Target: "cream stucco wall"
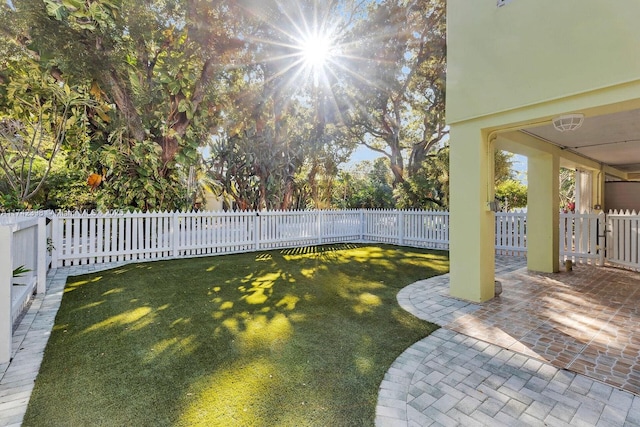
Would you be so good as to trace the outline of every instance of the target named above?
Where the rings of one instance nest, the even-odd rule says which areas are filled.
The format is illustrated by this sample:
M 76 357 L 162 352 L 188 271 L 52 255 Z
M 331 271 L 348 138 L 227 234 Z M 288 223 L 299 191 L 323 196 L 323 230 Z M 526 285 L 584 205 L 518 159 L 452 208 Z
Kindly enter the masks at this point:
M 449 123 L 530 105 L 637 80 L 640 78 L 640 57 L 637 53 L 640 45 L 640 0 L 514 0 L 502 7 L 496 7 L 496 0 L 448 0 L 448 24 L 447 117 Z
M 603 187 L 604 173 L 618 173 L 602 165 L 516 131 L 537 125 L 549 124 L 555 116 L 571 112 L 580 112 L 589 117 L 640 108 L 640 57 L 637 53 L 640 42 L 640 2 L 635 0 L 606 1 L 598 0 L 514 0 L 499 8 L 494 0 L 448 0 L 448 41 L 447 120 L 451 128 L 450 142 L 451 212 L 451 272 L 450 291 L 453 296 L 474 301 L 484 301 L 493 297 L 494 263 L 494 242 L 493 215 L 487 203 L 493 198 L 492 156 L 494 147 L 522 153 L 530 158 L 529 182 L 536 182 L 530 187 L 528 223 L 529 243 L 528 265 L 530 269 L 552 272 L 558 270 L 558 170 L 560 165 L 595 170 L 599 189 Z

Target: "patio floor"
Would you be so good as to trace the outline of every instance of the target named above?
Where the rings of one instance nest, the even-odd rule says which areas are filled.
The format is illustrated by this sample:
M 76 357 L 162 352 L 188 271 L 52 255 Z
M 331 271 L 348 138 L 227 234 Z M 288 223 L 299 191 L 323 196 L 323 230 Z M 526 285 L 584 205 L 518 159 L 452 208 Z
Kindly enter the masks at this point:
M 640 273 L 615 268 L 578 265 L 572 271 L 549 274 L 530 272 L 524 267 L 509 272 L 497 274 L 504 290 L 501 296 L 481 305 L 478 310 L 464 315 L 447 324 L 446 328 L 547 362 L 557 367 L 570 370 L 640 396 Z
M 640 273 L 612 267 L 598 267 L 587 265 L 573 265 L 573 271 L 550 274 L 527 271 L 525 258 L 496 257 L 496 277 L 502 284 L 503 294 L 481 305 L 453 299 L 448 294 L 448 275 L 417 282 L 403 289 L 398 297 L 401 305 L 416 316 L 436 323 L 447 329 L 547 362 L 559 368 L 570 370 L 640 396 Z
M 496 277 L 502 282 L 503 292 L 501 296 L 481 305 L 449 297 L 449 274 L 418 281 L 402 289 L 396 298 L 403 308 L 420 318 L 439 324 L 442 328 L 408 348 L 391 366 L 381 384 L 376 412 L 376 426 L 474 425 L 573 426 L 640 426 L 640 274 L 618 269 L 577 265 L 573 271 L 548 274 L 528 272 L 525 258 L 496 257 Z

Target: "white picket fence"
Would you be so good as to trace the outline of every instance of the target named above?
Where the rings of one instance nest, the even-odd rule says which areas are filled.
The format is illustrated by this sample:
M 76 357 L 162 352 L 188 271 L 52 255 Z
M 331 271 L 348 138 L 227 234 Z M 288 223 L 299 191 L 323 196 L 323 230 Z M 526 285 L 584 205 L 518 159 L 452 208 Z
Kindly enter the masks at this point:
M 560 213 L 560 219 L 559 223 L 560 231 L 560 255 L 563 260 L 571 260 L 575 263 L 579 263 L 595 265 L 604 265 L 605 259 L 605 221 L 606 215 L 602 212 L 598 213 Z
M 401 211 L 379 210 L 362 210 L 361 221 L 362 232 L 359 237 L 360 241 L 367 241 L 392 244 L 403 246 L 420 247 L 434 249 L 449 250 L 449 213 L 440 211 Z
M 448 249 L 449 216 L 447 212 L 427 211 L 285 211 L 257 212 L 182 212 L 125 213 L 119 212 L 101 214 L 80 212 L 52 216 L 53 254 L 53 264 L 58 267 L 120 261 L 143 260 L 223 254 L 346 242 L 376 242 L 444 250 Z
M 47 213 L 49 221 L 47 235 L 53 247 L 47 263 L 55 267 L 122 261 L 135 261 L 244 252 L 345 242 L 374 242 L 446 250 L 449 246 L 449 212 L 435 211 L 356 210 L 339 211 L 204 212 L 165 212 Z M 638 243 L 639 216 L 634 212 L 612 212 L 608 214 L 560 213 L 560 257 L 579 263 L 603 265 L 606 257 L 607 262 L 640 270 Z M 526 256 L 526 212 L 496 212 L 495 245 L 497 255 Z M 607 234 L 607 251 L 603 250 Z
M 607 225 L 606 229 L 607 233 L 607 249 L 606 257 L 608 262 L 632 269 L 640 271 L 640 215 L 634 211 L 630 212 L 628 210 L 624 212 L 610 211 L 606 217 Z
M 496 254 L 500 255 L 517 256 L 522 256 L 526 255 L 526 212 L 519 211 L 513 212 L 496 212 L 495 216 L 496 222 L 495 234 L 496 238 Z

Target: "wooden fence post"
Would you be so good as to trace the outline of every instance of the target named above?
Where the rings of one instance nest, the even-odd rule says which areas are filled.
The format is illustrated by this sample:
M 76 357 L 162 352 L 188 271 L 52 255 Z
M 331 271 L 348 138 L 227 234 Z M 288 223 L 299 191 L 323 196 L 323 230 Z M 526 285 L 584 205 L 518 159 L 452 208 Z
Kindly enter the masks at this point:
M 261 223 L 260 225 L 261 219 L 258 211 L 255 212 L 254 221 L 254 240 L 255 250 L 258 251 L 260 250 L 260 237 Z
M 323 228 L 322 230 L 323 224 L 323 219 L 322 217 L 323 215 L 321 210 L 318 210 L 317 213 L 318 216 L 317 221 L 318 239 L 318 243 L 320 246 L 323 242 Z
M 171 253 L 171 257 L 175 258 L 178 256 L 179 248 L 180 229 L 179 222 L 179 211 L 172 211 L 172 219 L 170 231 L 170 238 L 172 243 L 171 248 L 172 246 Z
M 58 264 L 58 252 L 62 245 L 62 239 L 60 236 L 60 220 L 57 214 L 54 214 L 51 218 L 51 230 L 52 228 L 51 237 L 52 241 L 51 242 L 52 247 L 51 262 L 51 267 L 52 269 L 62 266 Z
M 603 211 L 599 213 L 597 221 L 598 237 L 598 266 L 604 266 L 605 264 L 606 239 L 607 225 L 606 216 Z
M 45 217 L 38 218 L 37 233 L 37 293 L 46 293 L 46 274 L 47 268 L 46 264 L 47 252 L 47 242 L 46 221 Z
M 399 211 L 398 214 L 398 231 L 399 245 L 402 246 L 404 245 L 405 223 L 405 216 L 404 211 Z

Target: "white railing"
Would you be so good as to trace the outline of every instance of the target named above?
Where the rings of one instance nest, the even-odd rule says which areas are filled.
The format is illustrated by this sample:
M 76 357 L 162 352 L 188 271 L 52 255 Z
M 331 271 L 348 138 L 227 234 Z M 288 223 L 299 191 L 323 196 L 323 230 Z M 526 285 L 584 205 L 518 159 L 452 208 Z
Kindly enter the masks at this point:
M 445 250 L 449 249 L 449 212 L 433 211 L 358 210 L 354 211 L 280 211 L 258 212 L 199 212 L 111 213 L 101 214 L 81 212 L 55 215 L 52 219 L 53 226 L 52 237 L 54 248 L 53 265 L 58 266 L 80 265 L 118 261 L 144 260 L 222 254 L 345 242 L 373 242 Z M 597 221 L 603 221 L 604 214 L 561 214 L 560 241 L 560 255 L 577 263 L 601 263 L 604 253 L 598 249 L 604 245 L 598 241 L 599 230 L 605 229 Z M 496 212 L 496 255 L 526 256 L 526 212 Z
M 634 211 L 630 212 L 628 210 L 624 212 L 610 211 L 607 217 L 607 261 L 619 265 L 637 270 L 640 270 L 640 252 L 639 248 L 640 240 L 640 215 Z
M 605 245 L 604 236 L 605 213 L 560 213 L 560 255 L 563 260 L 571 260 L 575 263 L 591 264 L 596 265 L 604 265 L 604 259 L 605 253 L 603 249 Z
M 0 360 L 0 364 L 8 363 L 11 357 L 12 336 L 13 326 L 35 292 L 41 293 L 46 291 L 46 256 L 47 248 L 46 219 L 42 217 L 20 217 L 0 216 Z M 23 272 L 17 277 L 13 277 L 13 273 L 17 268 Z
M 202 212 L 98 213 L 75 212 L 71 213 L 47 213 L 47 240 L 54 256 L 48 255 L 47 263 L 54 267 L 122 261 L 132 261 L 233 253 L 344 242 L 373 242 L 445 250 L 449 249 L 449 213 L 435 211 L 355 210 L 341 211 Z M 560 257 L 579 263 L 604 264 L 604 214 L 584 214 L 560 213 Z M 616 213 L 612 214 L 608 229 L 609 248 L 608 259 L 618 264 L 632 267 L 637 266 L 638 256 L 637 218 L 633 224 L 634 213 Z M 527 247 L 526 212 L 496 212 L 495 243 L 496 255 L 526 256 Z

